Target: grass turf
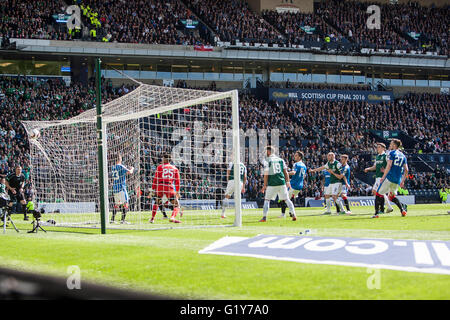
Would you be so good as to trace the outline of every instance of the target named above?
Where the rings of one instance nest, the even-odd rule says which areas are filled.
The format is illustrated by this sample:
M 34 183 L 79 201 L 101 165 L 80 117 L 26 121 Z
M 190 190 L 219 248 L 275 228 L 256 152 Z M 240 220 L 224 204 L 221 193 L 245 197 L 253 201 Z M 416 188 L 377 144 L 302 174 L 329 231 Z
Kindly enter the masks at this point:
M 394 213 L 382 215 L 379 219 L 371 219 L 371 207 L 354 207 L 352 216 L 321 216 L 322 208 L 297 208 L 298 221 L 294 222 L 289 219 L 278 219 L 279 208 L 270 209 L 267 223 L 258 223 L 262 210 L 244 210 L 242 228 L 218 228 L 142 231 L 111 230 L 105 235 L 100 235 L 99 229 L 79 229 L 47 228 L 48 233 L 26 234 L 32 225 L 19 220 L 19 216 L 13 216 L 21 232 L 17 233 L 9 227 L 6 234 L 2 234 L 2 249 L 0 253 L 0 265 L 12 268 L 67 277 L 67 266 L 76 265 L 81 269 L 82 280 L 90 281 L 126 289 L 136 289 L 148 292 L 190 299 L 393 299 L 450 299 L 450 276 L 444 275 L 415 273 L 389 270 L 381 270 L 381 289 L 368 289 L 366 284 L 369 275 L 366 268 L 311 264 L 240 257 L 197 254 L 198 251 L 224 236 L 237 236 L 250 237 L 260 234 L 298 235 L 299 231 L 313 229 L 313 235 L 434 240 L 450 240 L 449 205 L 409 205 L 407 218 L 401 217 L 396 207 Z

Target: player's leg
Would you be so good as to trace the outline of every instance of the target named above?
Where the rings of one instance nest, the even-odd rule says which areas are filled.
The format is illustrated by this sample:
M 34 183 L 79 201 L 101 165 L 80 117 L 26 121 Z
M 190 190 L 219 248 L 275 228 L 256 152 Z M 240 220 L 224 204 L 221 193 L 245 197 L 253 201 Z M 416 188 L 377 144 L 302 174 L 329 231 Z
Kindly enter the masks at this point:
M 341 211 L 345 211 L 344 210 L 341 203 L 338 198 L 340 193 L 340 186 L 343 184 L 339 183 L 333 183 L 335 184 L 331 184 L 332 188 L 332 197 L 334 201 L 336 208 L 337 215 L 338 213 L 339 215 Z
M 115 223 L 115 217 L 117 213 L 117 211 L 120 207 L 121 203 L 120 202 L 120 197 L 119 193 L 114 193 L 113 196 L 113 202 L 112 215 L 110 223 Z
M 225 195 L 222 201 L 222 211 L 221 218 L 226 218 L 225 211 L 229 204 L 229 200 L 234 193 L 234 180 L 229 180 L 225 191 Z
M 400 210 L 401 214 L 403 217 L 406 216 L 407 212 L 407 206 L 401 203 L 399 199 L 396 197 L 398 188 L 399 187 L 397 184 L 391 183 L 390 185 L 389 200 L 396 204 L 397 206 Z
M 121 222 L 122 224 L 126 224 L 127 223 L 125 219 L 126 219 L 126 215 L 129 207 L 129 199 L 128 194 L 126 190 L 122 190 L 120 194 L 121 206 L 122 215 Z
M 180 211 L 180 205 L 177 197 L 176 197 L 175 194 L 171 195 L 170 202 L 173 204 L 174 208 L 171 216 L 169 220 L 170 222 L 177 223 L 181 223 L 181 221 L 175 219 L 177 215 Z
M 277 192 L 276 188 L 272 186 L 267 186 L 264 199 L 263 214 L 263 218 L 258 222 L 266 222 L 267 218 L 267 215 L 270 208 L 270 201 L 276 198 Z
M 152 207 L 152 216 L 149 220 L 150 223 L 154 223 L 155 217 L 158 210 L 158 208 L 161 203 L 161 199 L 158 195 L 156 196 L 155 197 L 155 201 Z
M 388 207 L 386 211 L 386 213 L 389 213 L 393 211 L 394 210 L 390 203 L 388 196 L 385 194 L 383 195 L 384 201 L 383 210 L 384 212 L 384 205 L 386 205 Z
M 351 212 L 348 199 L 347 196 L 347 187 L 344 185 L 342 185 L 341 193 L 340 195 L 342 199 L 347 210 L 345 213 L 347 214 L 351 214 Z
M 286 184 L 281 186 L 278 186 L 278 195 L 279 199 L 285 202 L 288 207 L 290 212 L 292 216 L 292 220 L 295 221 L 297 220 L 296 216 L 295 209 L 293 202 L 289 199 L 289 195 Z

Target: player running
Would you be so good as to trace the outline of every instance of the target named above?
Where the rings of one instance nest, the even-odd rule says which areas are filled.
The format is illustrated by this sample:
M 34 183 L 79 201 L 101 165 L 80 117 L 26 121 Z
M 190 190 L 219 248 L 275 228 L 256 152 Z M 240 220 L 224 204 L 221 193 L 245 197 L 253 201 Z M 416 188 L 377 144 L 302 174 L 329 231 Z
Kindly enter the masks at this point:
M 393 211 L 393 209 L 390 203 L 386 194 L 382 195 L 377 194 L 377 190 L 380 184 L 380 181 L 387 165 L 386 156 L 387 158 L 386 149 L 386 145 L 383 143 L 377 143 L 376 145 L 377 153 L 374 165 L 371 167 L 363 169 L 365 173 L 372 171 L 376 171 L 375 179 L 375 183 L 373 186 L 372 192 L 374 196 L 384 196 L 384 202 L 379 204 L 379 201 L 375 201 L 375 214 L 384 213 L 384 206 L 385 204 L 389 207 L 385 212 L 389 213 Z
M 181 221 L 175 219 L 180 210 L 179 198 L 180 184 L 180 175 L 179 171 L 175 166 L 170 164 L 170 155 L 166 153 L 163 154 L 162 163 L 158 166 L 153 179 L 152 188 L 152 193 L 154 193 L 156 197 L 156 201 L 152 209 L 152 216 L 149 221 L 150 223 L 154 223 L 155 218 L 159 205 L 165 204 L 168 200 L 174 207 L 172 214 L 169 221 L 175 223 L 181 223 Z
M 290 188 L 290 181 L 284 160 L 278 157 L 274 153 L 274 148 L 271 146 L 266 146 L 266 153 L 267 157 L 264 163 L 264 185 L 261 192 L 265 194 L 263 213 L 263 218 L 258 222 L 266 222 L 267 216 L 270 206 L 270 201 L 275 199 L 278 194 L 279 200 L 285 200 L 292 215 L 292 220 L 296 221 L 297 219 L 294 206 L 288 195 L 288 188 Z
M 292 202 L 297 197 L 299 193 L 303 188 L 304 181 L 307 171 L 307 167 L 303 162 L 304 156 L 303 152 L 299 151 L 295 151 L 294 157 L 295 163 L 293 167 L 293 170 L 289 172 L 289 176 L 292 176 L 290 183 L 291 187 L 288 191 L 289 198 Z M 287 205 L 285 201 L 281 201 L 282 209 L 282 213 L 280 218 L 284 218 Z
M 225 192 L 225 196 L 222 202 L 222 213 L 221 218 L 226 218 L 225 211 L 229 201 L 230 197 L 233 195 L 234 191 L 234 163 L 230 162 L 226 173 L 228 184 L 227 182 L 227 187 Z M 247 170 L 245 166 L 241 161 L 240 164 L 239 168 L 240 180 L 240 187 L 241 193 L 245 193 L 245 187 L 247 180 Z
M 383 175 L 380 181 L 380 185 L 377 190 L 378 194 L 375 201 L 378 201 L 379 208 L 384 202 L 384 196 L 382 195 L 389 193 L 389 200 L 396 204 L 400 210 L 403 217 L 405 217 L 407 213 L 406 205 L 403 205 L 396 196 L 399 186 L 403 188 L 404 186 L 404 182 L 408 174 L 408 169 L 407 160 L 404 154 L 399 149 L 403 143 L 398 139 L 391 139 L 390 145 L 389 147 L 390 151 L 387 156 L 387 164 Z M 379 218 L 378 213 L 371 218 Z
M 337 161 L 333 152 L 329 152 L 327 155 L 328 162 L 324 165 L 320 167 L 310 170 L 310 172 L 316 172 L 326 170 L 330 173 L 330 184 L 329 186 L 331 190 L 331 195 L 333 199 L 336 206 L 337 211 L 338 215 L 341 211 L 344 212 L 344 210 L 340 201 L 338 202 L 337 200 L 342 190 L 342 183 L 341 179 L 343 178 L 342 171 L 342 166 L 341 162 Z
M 117 156 L 116 163 L 111 169 L 111 174 L 113 181 L 113 191 L 114 203 L 112 217 L 110 223 L 115 223 L 115 217 L 118 209 L 122 208 L 122 215 L 121 224 L 127 224 L 129 223 L 125 220 L 127 211 L 129 206 L 129 198 L 127 190 L 126 179 L 126 175 L 134 172 L 134 167 L 126 168 L 122 163 L 122 157 L 119 153 Z

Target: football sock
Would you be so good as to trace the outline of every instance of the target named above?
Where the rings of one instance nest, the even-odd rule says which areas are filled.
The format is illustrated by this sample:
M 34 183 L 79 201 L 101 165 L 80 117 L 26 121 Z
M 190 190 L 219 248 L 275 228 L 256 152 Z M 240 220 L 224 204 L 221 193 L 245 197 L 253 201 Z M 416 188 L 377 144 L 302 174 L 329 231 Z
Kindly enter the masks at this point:
M 295 215 L 295 209 L 293 204 L 291 200 L 288 199 L 284 201 L 288 204 L 287 205 L 289 208 L 290 214 L 291 212 L 294 217 Z
M 325 200 L 326 204 L 327 212 L 330 212 L 331 210 L 331 200 L 332 199 L 328 198 Z
M 346 196 L 344 199 L 344 203 L 347 209 L 347 211 L 350 211 L 349 202 Z
M 165 211 L 165 207 L 163 206 L 161 206 L 160 209 L 164 217 L 167 217 L 167 215 Z
M 175 207 L 172 213 L 171 218 L 175 218 L 177 215 L 180 209 L 179 207 Z
M 375 204 L 376 209 L 376 213 L 382 212 L 382 208 L 384 201 L 384 197 L 380 195 L 376 195 Z
M 401 203 L 398 198 L 394 197 L 393 198 L 391 201 L 393 202 L 399 207 L 400 211 L 403 211 L 404 209 Z
M 222 215 L 226 214 L 225 213 L 226 208 L 228 205 L 228 198 L 224 198 L 222 202 L 223 203 L 222 208 Z
M 384 202 L 388 207 L 390 210 L 393 209 L 390 203 L 387 195 L 385 193 L 384 198 Z
M 156 214 L 158 209 L 158 205 L 156 204 L 154 204 L 152 210 L 152 218 L 153 220 Z
M 122 209 L 122 221 L 125 221 L 126 214 L 126 210 L 127 210 L 124 206 Z
M 264 202 L 263 213 L 263 217 L 266 218 L 267 216 L 268 211 L 270 206 L 270 200 L 265 200 Z
M 285 215 L 286 210 L 287 206 L 285 201 L 281 201 L 280 206 L 281 204 L 281 209 L 282 215 Z
M 113 207 L 112 217 L 112 221 L 116 220 L 115 219 L 115 218 L 117 211 L 116 207 Z

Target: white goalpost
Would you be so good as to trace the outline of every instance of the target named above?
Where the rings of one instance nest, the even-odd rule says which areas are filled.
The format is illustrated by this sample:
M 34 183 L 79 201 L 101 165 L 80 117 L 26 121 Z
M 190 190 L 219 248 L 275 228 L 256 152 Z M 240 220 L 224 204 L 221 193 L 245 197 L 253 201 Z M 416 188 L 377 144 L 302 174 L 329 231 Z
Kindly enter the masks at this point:
M 106 153 L 103 170 L 107 175 L 105 187 L 108 192 L 106 220 L 106 228 L 147 229 L 182 227 L 228 226 L 242 226 L 239 180 L 235 178 L 234 199 L 234 211 L 228 210 L 226 219 L 221 218 L 221 205 L 226 184 L 226 171 L 230 162 L 234 163 L 234 176 L 239 177 L 240 152 L 240 148 L 238 96 L 237 90 L 225 92 L 215 92 L 156 86 L 140 84 L 136 89 L 125 95 L 104 105 L 102 114 L 104 146 Z M 97 158 L 98 137 L 96 123 L 96 112 L 95 107 L 67 120 L 49 121 L 23 121 L 30 143 L 31 178 L 36 206 L 45 210 L 43 221 L 51 221 L 55 226 L 101 228 L 99 170 Z M 180 173 L 179 199 L 181 210 L 177 218 L 181 223 L 173 223 L 166 219 L 161 208 L 169 218 L 174 208 L 168 201 L 160 205 L 153 224 L 149 222 L 153 203 L 156 199 L 152 185 L 156 169 L 161 162 L 163 153 L 170 155 L 170 163 L 177 167 Z M 129 206 L 123 224 L 121 219 L 122 211 L 118 208 L 115 221 L 111 223 L 114 206 L 112 169 L 119 154 L 122 158 L 122 163 L 126 168 L 134 167 L 133 173 L 125 175 Z

